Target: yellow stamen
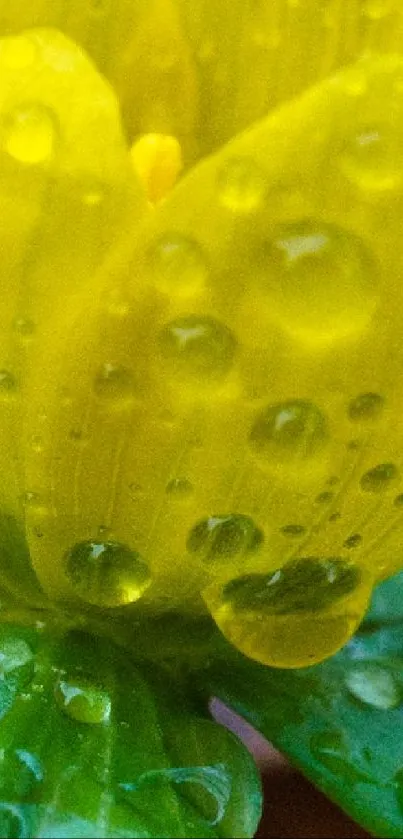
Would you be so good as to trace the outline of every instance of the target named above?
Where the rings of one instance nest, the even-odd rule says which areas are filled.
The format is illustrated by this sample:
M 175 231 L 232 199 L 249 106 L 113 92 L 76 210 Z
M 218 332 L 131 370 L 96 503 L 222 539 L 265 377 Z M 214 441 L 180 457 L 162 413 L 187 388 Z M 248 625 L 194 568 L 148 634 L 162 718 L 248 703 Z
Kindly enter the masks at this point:
M 175 184 L 183 166 L 181 146 L 176 138 L 170 135 L 154 134 L 146 134 L 139 138 L 133 145 L 131 149 L 131 156 L 134 168 L 144 187 L 149 201 L 154 204 L 159 202 L 166 197 Z

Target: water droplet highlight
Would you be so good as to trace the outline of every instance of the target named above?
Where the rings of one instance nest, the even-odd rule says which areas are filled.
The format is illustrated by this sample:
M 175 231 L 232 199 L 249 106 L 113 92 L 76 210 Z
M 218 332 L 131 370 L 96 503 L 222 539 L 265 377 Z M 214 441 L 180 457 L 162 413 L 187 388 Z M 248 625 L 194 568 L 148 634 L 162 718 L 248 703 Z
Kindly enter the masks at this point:
M 199 245 L 193 240 L 179 234 L 166 234 L 155 243 L 149 254 L 149 268 L 153 279 L 157 287 L 166 294 L 176 294 L 180 296 L 189 296 L 201 291 L 204 287 L 208 277 L 208 268 L 206 260 Z
M 167 325 L 160 334 L 159 343 L 162 355 L 169 364 L 174 375 L 196 377 L 200 379 L 220 379 L 228 373 L 232 366 L 236 350 L 236 341 L 231 331 L 224 325 L 212 318 L 206 316 L 190 315 L 185 317 L 178 318 Z
M 53 114 L 46 108 L 39 104 L 27 104 L 16 109 L 4 120 L 1 133 L 3 149 L 13 158 L 21 164 L 32 165 L 44 163 L 50 160 L 54 154 L 57 136 L 56 124 Z
M 253 278 L 261 297 L 261 303 L 273 318 L 277 318 L 284 330 L 305 341 L 315 344 L 340 339 L 361 331 L 367 325 L 376 304 L 377 275 L 371 253 L 364 243 L 354 235 L 334 226 L 308 221 L 304 223 L 283 226 L 269 242 L 263 242 L 258 253 Z
M 393 464 L 388 463 L 384 464 L 380 464 L 368 471 L 361 477 L 360 484 L 362 490 L 366 492 L 379 493 L 388 490 L 393 483 L 398 479 L 399 475 L 397 467 Z
M 309 458 L 320 452 L 327 438 L 327 423 L 325 417 L 317 406 L 312 403 L 301 400 L 295 400 L 269 406 L 257 417 L 250 434 L 249 441 L 254 451 L 269 461 L 273 459 L 279 460 L 299 458 Z
M 218 174 L 217 186 L 220 203 L 228 209 L 236 213 L 249 213 L 258 208 L 264 198 L 267 187 L 266 176 L 255 163 L 252 159 L 239 157 L 228 160 Z
M 20 638 L 11 637 L 0 639 L 0 674 L 4 676 L 14 671 L 25 667 L 33 662 L 34 655 L 32 650 L 26 642 Z
M 356 186 L 364 191 L 381 192 L 386 192 L 397 189 L 402 182 L 403 155 L 399 135 L 392 122 L 390 125 L 371 126 L 363 127 L 352 139 L 343 152 L 340 163 L 343 174 Z
M 76 544 L 66 556 L 66 571 L 70 581 L 78 595 L 87 602 L 95 605 L 113 608 L 136 602 L 144 593 L 151 583 L 149 567 L 139 554 L 125 545 L 111 541 L 85 541 Z
M 112 705 L 111 698 L 108 692 L 89 681 L 79 678 L 61 678 L 57 683 L 55 689 L 55 699 L 60 709 L 69 717 L 78 722 L 94 725 L 104 724 L 110 721 Z
M 367 393 L 361 394 L 351 401 L 348 407 L 348 416 L 351 421 L 364 421 L 377 419 L 380 415 L 384 406 L 384 398 L 378 394 L 369 392 Z
M 221 562 L 254 553 L 261 547 L 264 541 L 264 535 L 262 531 L 249 516 L 238 514 L 212 516 L 200 522 L 191 530 L 187 542 L 187 551 L 201 555 L 206 562 Z
M 395 675 L 383 665 L 371 662 L 364 662 L 354 666 L 347 674 L 345 678 L 345 684 L 349 692 L 354 698 L 359 700 L 362 704 L 382 710 L 389 710 L 397 707 L 403 702 L 403 685 L 398 682 Z
M 317 759 L 327 768 L 332 772 L 339 774 L 340 769 L 344 767 L 348 758 L 348 749 L 344 739 L 341 733 L 337 731 L 325 731 L 316 733 L 311 737 L 310 746 L 313 757 Z

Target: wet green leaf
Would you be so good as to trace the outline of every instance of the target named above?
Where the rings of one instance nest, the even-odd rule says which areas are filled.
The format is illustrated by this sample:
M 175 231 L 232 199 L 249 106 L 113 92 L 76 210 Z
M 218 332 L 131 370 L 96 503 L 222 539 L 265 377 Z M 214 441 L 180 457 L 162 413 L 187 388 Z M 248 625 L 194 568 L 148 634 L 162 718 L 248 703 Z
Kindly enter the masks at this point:
M 136 669 L 129 657 L 112 644 L 81 632 L 58 633 L 55 629 L 21 627 L 9 624 L 0 626 L 0 837 L 52 837 L 56 836 L 137 837 L 252 837 L 262 809 L 259 778 L 251 757 L 236 738 L 199 711 L 171 682 L 170 672 L 158 668 Z

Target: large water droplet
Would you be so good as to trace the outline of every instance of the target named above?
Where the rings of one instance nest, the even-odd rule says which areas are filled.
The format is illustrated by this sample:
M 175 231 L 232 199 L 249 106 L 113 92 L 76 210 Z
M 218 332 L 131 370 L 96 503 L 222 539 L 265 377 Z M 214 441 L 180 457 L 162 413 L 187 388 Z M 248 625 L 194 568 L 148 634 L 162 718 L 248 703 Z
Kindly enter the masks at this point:
M 397 467 L 393 464 L 389 463 L 380 464 L 368 471 L 361 477 L 360 484 L 362 490 L 373 493 L 379 493 L 388 490 L 391 484 L 392 484 L 398 479 L 399 475 Z
M 97 373 L 93 385 L 94 391 L 98 398 L 107 404 L 109 408 L 120 408 L 129 407 L 133 402 L 135 394 L 135 385 L 132 373 L 124 366 L 111 363 L 104 363 Z
M 377 419 L 380 415 L 384 406 L 384 398 L 378 394 L 369 392 L 367 393 L 361 394 L 351 401 L 348 407 L 348 415 L 350 420 L 355 421 L 364 421 Z
M 342 171 L 353 184 L 366 191 L 381 192 L 393 190 L 400 186 L 402 182 L 403 160 L 403 153 L 400 141 L 399 134 L 392 123 L 378 126 L 366 126 L 359 130 L 346 147 L 341 157 L 340 164 Z
M 264 536 L 262 531 L 249 516 L 238 514 L 212 516 L 200 522 L 191 530 L 187 542 L 188 551 L 199 554 L 208 562 L 220 562 L 237 557 L 242 557 L 247 554 L 256 552 L 263 544 Z
M 107 607 L 118 607 L 135 602 L 143 595 L 151 582 L 150 572 L 148 566 L 137 552 L 122 544 L 111 541 L 85 541 L 76 544 L 66 556 L 66 572 L 77 594 L 86 601 L 95 605 Z
M 224 325 L 212 318 L 206 316 L 191 315 L 174 320 L 161 331 L 159 340 L 161 351 L 165 360 L 169 362 L 172 372 L 176 374 L 207 379 L 221 378 L 229 371 L 233 363 L 236 347 L 236 341 L 231 331 Z
M 371 589 L 368 579 L 363 580 L 358 569 L 339 558 L 305 558 L 291 561 L 279 570 L 267 573 L 256 572 L 244 574 L 223 584 L 219 581 L 209 585 L 203 592 L 203 597 L 214 619 L 226 638 L 246 655 L 260 662 L 271 666 L 291 668 L 307 666 L 321 661 L 336 652 L 351 636 L 366 610 Z
M 112 703 L 111 698 L 108 692 L 91 682 L 81 678 L 66 678 L 59 679 L 56 685 L 55 692 L 55 697 L 58 705 L 64 713 L 72 719 L 82 723 L 91 724 L 99 724 L 106 723 L 110 720 Z
M 365 705 L 376 708 L 386 710 L 398 707 L 403 702 L 403 685 L 397 680 L 395 675 L 383 665 L 373 662 L 362 662 L 354 666 L 347 674 L 345 678 L 345 683 L 348 690 L 355 698 L 359 700 Z
M 312 403 L 301 400 L 295 400 L 269 406 L 257 417 L 250 434 L 250 444 L 259 455 L 269 460 L 283 460 L 289 458 L 309 458 L 321 451 L 327 436 L 327 423 L 325 417 L 317 406 Z
M 1 134 L 3 149 L 13 158 L 23 164 L 32 165 L 47 162 L 54 154 L 57 138 L 57 128 L 54 116 L 51 111 L 42 105 L 34 103 L 19 107 L 9 114 L 3 122 Z
M 267 187 L 266 176 L 255 163 L 253 159 L 240 157 L 230 159 L 219 172 L 217 184 L 218 193 L 221 204 L 236 213 L 250 213 L 260 205 L 264 198 Z
M 176 294 L 180 296 L 187 296 L 198 292 L 203 289 L 208 277 L 208 268 L 206 260 L 199 245 L 193 240 L 179 234 L 171 233 L 163 236 L 155 243 L 149 254 L 149 266 L 152 278 L 159 289 L 168 294 Z
M 254 271 L 254 277 L 262 297 L 262 305 L 266 305 L 271 316 L 277 317 L 283 327 L 293 335 L 313 343 L 342 338 L 361 331 L 367 324 L 376 303 L 376 273 L 370 252 L 362 241 L 352 234 L 330 225 L 308 221 L 303 223 L 285 226 L 278 231 L 271 241 L 262 244 Z

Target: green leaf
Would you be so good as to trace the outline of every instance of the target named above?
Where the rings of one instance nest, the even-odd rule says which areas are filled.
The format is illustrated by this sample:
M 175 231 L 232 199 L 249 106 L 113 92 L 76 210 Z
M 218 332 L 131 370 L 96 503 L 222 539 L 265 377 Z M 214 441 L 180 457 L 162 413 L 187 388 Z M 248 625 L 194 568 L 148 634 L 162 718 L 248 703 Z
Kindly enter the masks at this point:
M 403 574 L 399 575 L 381 585 L 375 593 L 369 612 L 359 631 L 347 646 L 327 662 L 308 668 L 289 671 L 267 668 L 248 660 L 228 647 L 226 659 L 210 663 L 199 677 L 204 690 L 218 697 L 239 713 L 266 736 L 282 751 L 320 788 L 373 834 L 382 837 L 401 837 L 403 833 L 403 627 L 402 592 Z
M 135 837 L 253 837 L 261 812 L 261 795 L 258 774 L 250 756 L 238 739 L 200 712 L 172 682 L 171 672 L 156 668 L 141 672 L 114 644 L 78 631 L 59 633 L 49 629 L 2 624 L 0 630 L 0 837 Z

